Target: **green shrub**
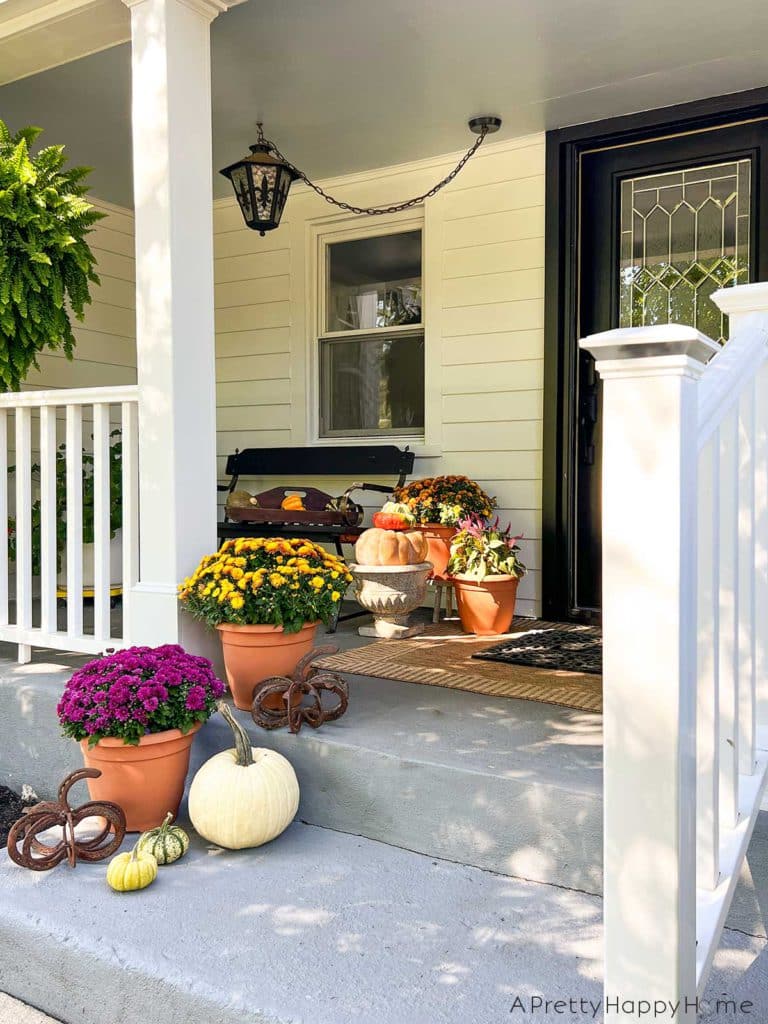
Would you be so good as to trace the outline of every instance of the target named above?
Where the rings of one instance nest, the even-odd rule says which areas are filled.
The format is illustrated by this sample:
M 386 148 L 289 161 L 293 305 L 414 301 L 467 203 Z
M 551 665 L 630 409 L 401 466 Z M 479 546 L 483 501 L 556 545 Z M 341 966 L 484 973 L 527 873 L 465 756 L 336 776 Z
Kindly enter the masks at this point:
M 13 135 L 0 119 L 0 390 L 18 390 L 32 367 L 39 368 L 37 358 L 40 351 L 61 349 L 71 360 L 75 343 L 70 314 L 82 321 L 86 304 L 91 302 L 89 283 L 99 284 L 94 256 L 86 240 L 95 222 L 104 216 L 83 198 L 87 190 L 84 180 L 91 169 L 80 167 L 63 170 L 66 159 L 63 145 L 48 146 L 32 156 L 29 149 L 42 130 L 31 126 Z

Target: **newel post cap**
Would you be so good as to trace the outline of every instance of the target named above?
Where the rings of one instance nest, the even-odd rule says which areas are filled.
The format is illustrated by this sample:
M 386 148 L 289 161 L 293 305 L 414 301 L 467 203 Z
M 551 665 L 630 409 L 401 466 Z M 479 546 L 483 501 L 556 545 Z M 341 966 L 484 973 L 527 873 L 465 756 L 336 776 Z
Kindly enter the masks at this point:
M 733 315 L 764 312 L 768 314 L 768 282 L 757 282 L 755 283 L 722 288 L 712 293 L 712 299 L 724 314 Z
M 580 348 L 591 353 L 596 360 L 598 372 L 604 377 L 614 371 L 621 376 L 627 376 L 636 371 L 638 375 L 646 375 L 650 372 L 678 371 L 700 372 L 713 356 L 721 350 L 719 344 L 692 327 L 675 324 L 667 324 L 635 328 L 620 328 L 588 336 L 579 342 Z

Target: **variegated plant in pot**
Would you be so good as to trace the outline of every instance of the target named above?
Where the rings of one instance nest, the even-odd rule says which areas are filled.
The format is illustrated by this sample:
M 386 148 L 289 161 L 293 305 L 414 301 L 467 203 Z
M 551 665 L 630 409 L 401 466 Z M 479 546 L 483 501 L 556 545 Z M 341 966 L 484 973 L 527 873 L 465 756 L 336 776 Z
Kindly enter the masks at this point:
M 462 627 L 466 632 L 478 635 L 497 635 L 508 631 L 514 616 L 518 583 L 527 570 L 519 559 L 517 542 L 520 538 L 511 535 L 511 526 L 501 528 L 498 518 L 490 524 L 476 516 L 460 521 L 458 533 L 452 539 L 447 572 L 453 583 Z

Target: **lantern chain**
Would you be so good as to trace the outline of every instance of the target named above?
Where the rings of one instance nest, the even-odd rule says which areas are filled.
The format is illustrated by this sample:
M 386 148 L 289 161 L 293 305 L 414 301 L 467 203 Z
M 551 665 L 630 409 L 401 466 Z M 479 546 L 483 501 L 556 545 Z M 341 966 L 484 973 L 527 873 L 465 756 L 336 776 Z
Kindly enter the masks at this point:
M 350 213 L 364 215 L 381 215 L 392 214 L 404 211 L 420 204 L 432 197 L 453 181 L 480 147 L 490 129 L 485 125 L 480 128 L 477 139 L 451 172 L 426 192 L 401 203 L 385 206 L 363 207 L 354 205 L 335 198 L 314 182 L 302 171 L 290 162 L 271 141 L 265 141 L 272 153 L 290 169 L 293 173 L 326 202 Z

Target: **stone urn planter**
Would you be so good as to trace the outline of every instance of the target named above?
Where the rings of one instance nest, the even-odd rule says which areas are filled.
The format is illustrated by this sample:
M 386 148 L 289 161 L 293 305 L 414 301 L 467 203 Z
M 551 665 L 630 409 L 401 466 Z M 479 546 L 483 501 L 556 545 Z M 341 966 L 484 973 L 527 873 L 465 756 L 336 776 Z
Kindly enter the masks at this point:
M 424 628 L 423 624 L 409 625 L 409 614 L 422 603 L 425 595 L 427 579 L 432 571 L 431 561 L 410 565 L 369 565 L 351 564 L 350 570 L 354 578 L 357 599 L 361 606 L 374 615 L 374 625 L 359 627 L 359 635 L 376 637 L 382 639 L 400 639 L 422 633 Z

